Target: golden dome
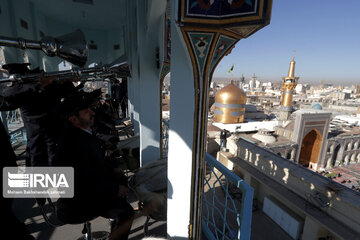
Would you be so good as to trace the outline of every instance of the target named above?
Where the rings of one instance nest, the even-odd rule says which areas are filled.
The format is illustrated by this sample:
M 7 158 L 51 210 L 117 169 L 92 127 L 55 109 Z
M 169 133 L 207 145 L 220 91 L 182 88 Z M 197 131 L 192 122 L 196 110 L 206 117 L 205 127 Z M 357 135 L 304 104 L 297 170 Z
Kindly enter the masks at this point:
M 243 90 L 239 88 L 232 83 L 226 86 L 219 91 L 217 93 L 215 97 L 215 102 L 214 119 L 216 122 L 229 123 L 240 123 L 244 121 L 245 108 L 246 100 L 246 95 Z

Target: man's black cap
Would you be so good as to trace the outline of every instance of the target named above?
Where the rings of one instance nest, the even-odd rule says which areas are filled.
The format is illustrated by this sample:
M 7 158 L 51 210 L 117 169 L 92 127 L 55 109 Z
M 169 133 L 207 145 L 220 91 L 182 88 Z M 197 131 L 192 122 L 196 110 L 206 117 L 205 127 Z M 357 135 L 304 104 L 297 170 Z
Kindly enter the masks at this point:
M 89 108 L 99 97 L 101 94 L 101 89 L 98 89 L 91 92 L 85 92 L 81 90 L 69 96 L 62 101 L 59 107 L 59 111 L 62 117 L 66 118 L 72 115 L 77 113 L 78 111 Z
M 13 63 L 9 64 L 6 64 L 1 67 L 6 70 L 10 75 L 13 74 L 17 74 L 22 75 L 39 73 L 41 72 L 39 68 L 38 68 L 31 70 L 30 70 L 28 66 L 32 65 L 29 63 Z

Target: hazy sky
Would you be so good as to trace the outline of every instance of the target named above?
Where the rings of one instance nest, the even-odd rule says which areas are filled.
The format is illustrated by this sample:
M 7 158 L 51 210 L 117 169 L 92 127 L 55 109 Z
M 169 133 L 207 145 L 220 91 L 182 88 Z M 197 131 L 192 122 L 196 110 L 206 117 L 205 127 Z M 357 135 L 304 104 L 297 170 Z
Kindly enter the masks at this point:
M 270 24 L 246 39 L 240 40 L 230 54 L 222 59 L 214 73 L 214 77 L 230 77 L 233 73 L 234 79 L 239 78 L 243 73 L 247 81 L 255 73 L 260 81 L 280 81 L 282 77 L 287 75 L 290 61 L 294 50 L 296 51 L 295 59 L 296 63 L 295 74 L 300 77 L 299 82 L 316 84 L 322 80 L 340 85 L 360 84 L 360 0 L 273 0 L 272 15 Z M 234 69 L 232 74 L 226 73 L 234 63 Z

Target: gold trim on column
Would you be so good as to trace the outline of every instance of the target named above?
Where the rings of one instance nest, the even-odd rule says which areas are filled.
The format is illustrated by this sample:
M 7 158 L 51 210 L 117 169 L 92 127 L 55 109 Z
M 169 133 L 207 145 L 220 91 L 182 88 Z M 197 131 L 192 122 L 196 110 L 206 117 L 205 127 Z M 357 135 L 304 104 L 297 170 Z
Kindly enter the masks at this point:
M 213 32 L 200 32 L 208 35 L 212 35 L 212 38 L 208 44 L 210 44 L 205 57 L 203 69 L 207 69 L 202 72 L 200 72 L 198 59 L 196 59 L 196 51 L 190 41 L 190 36 L 191 32 L 196 35 L 197 31 L 189 29 L 181 29 L 182 34 L 184 39 L 192 62 L 194 78 L 194 87 L 195 93 L 194 110 L 193 140 L 192 175 L 192 179 L 196 179 L 191 184 L 191 205 L 190 218 L 189 239 L 193 239 L 193 236 L 200 236 L 199 227 L 194 227 L 202 223 L 199 219 L 193 220 L 199 216 L 194 212 L 201 211 L 198 204 L 201 200 L 202 188 L 202 181 L 198 181 L 197 179 L 202 179 L 202 173 L 203 167 L 202 161 L 204 146 L 203 136 L 204 120 L 203 122 L 204 114 L 204 103 L 202 103 L 202 108 L 200 108 L 200 101 L 204 101 L 204 97 L 206 96 L 207 85 L 207 81 L 206 75 L 209 63 L 209 56 L 213 47 L 217 34 Z M 196 233 L 191 232 L 196 229 Z
M 208 93 L 211 80 L 214 70 L 223 57 L 230 52 L 239 39 L 249 36 L 266 25 L 270 22 L 269 14 L 271 13 L 272 0 L 252 0 L 247 6 L 239 4 L 235 9 L 227 10 L 227 13 L 218 12 L 219 14 L 214 13 L 219 10 L 219 6 L 209 4 L 209 7 L 213 7 L 213 16 L 208 15 L 203 11 L 204 7 L 199 0 L 179 0 L 177 20 L 188 51 L 193 69 L 194 83 L 194 108 L 192 169 L 191 201 L 191 205 L 189 229 L 189 239 L 197 239 L 200 237 L 201 219 L 201 203 L 203 183 L 202 178 L 203 172 L 202 172 L 205 150 L 206 141 L 208 101 Z M 186 4 L 191 4 L 191 13 L 187 11 Z

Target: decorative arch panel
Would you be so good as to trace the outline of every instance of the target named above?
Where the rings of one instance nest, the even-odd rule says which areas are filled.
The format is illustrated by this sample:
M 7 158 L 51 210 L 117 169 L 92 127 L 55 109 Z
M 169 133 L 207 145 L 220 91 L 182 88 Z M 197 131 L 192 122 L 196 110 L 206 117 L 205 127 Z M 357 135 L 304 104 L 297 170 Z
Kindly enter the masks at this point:
M 234 46 L 240 39 L 248 37 L 252 34 L 270 23 L 272 0 L 242 0 L 238 1 L 234 0 L 229 1 L 219 0 L 179 0 L 178 13 L 177 21 L 186 44 L 193 68 L 195 96 L 194 127 L 193 146 L 193 163 L 192 198 L 191 209 L 189 238 L 194 239 L 199 238 L 199 216 L 201 212 L 200 204 L 201 200 L 203 172 L 205 154 L 208 104 L 208 93 L 212 75 L 217 65 L 224 56 L 229 53 Z

